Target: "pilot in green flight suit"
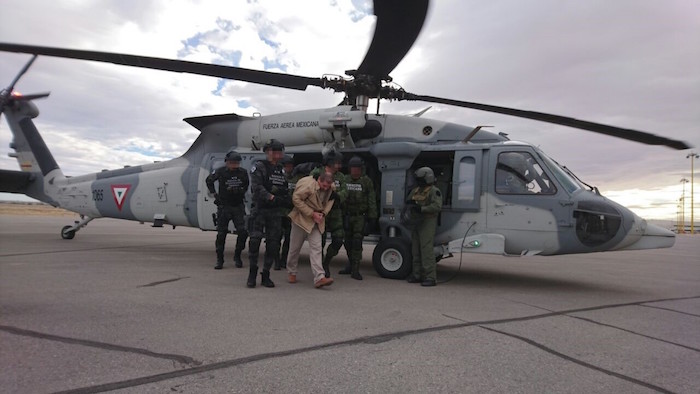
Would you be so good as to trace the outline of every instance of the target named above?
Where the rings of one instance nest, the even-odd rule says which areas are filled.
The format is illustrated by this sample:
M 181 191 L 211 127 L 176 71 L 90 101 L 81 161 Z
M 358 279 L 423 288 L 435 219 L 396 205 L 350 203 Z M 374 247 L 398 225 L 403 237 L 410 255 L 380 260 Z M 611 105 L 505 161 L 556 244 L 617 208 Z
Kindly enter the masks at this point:
M 351 274 L 352 279 L 363 280 L 359 271 L 359 267 L 362 256 L 362 244 L 364 235 L 370 231 L 377 219 L 377 213 L 376 196 L 372 180 L 367 176 L 362 174 L 363 161 L 359 156 L 354 156 L 348 161 L 349 173 L 346 177 L 346 184 L 347 194 L 345 211 L 347 222 L 345 230 L 345 246 L 349 259 L 347 267 L 338 273 L 343 274 Z
M 326 250 L 322 265 L 323 264 L 326 278 L 330 277 L 330 273 L 329 266 L 331 259 L 337 255 L 343 243 L 345 236 L 343 221 L 343 209 L 347 195 L 347 190 L 345 184 L 345 175 L 340 172 L 343 160 L 341 152 L 329 151 L 323 158 L 323 168 L 319 167 L 314 170 L 309 174 L 315 178 L 323 171 L 331 174 L 334 180 L 336 197 L 333 207 L 326 217 L 325 222 L 325 227 L 326 231 L 331 233 L 331 242 Z M 325 232 L 322 237 L 323 243 L 325 245 Z
M 436 286 L 436 261 L 433 247 L 438 215 L 442 207 L 442 196 L 440 191 L 435 185 L 435 175 L 430 167 L 422 167 L 414 172 L 419 185 L 411 191 L 406 203 L 410 206 L 412 219 L 414 224 L 412 231 L 412 253 L 413 263 L 412 272 L 407 281 L 411 283 L 419 283 L 423 286 Z

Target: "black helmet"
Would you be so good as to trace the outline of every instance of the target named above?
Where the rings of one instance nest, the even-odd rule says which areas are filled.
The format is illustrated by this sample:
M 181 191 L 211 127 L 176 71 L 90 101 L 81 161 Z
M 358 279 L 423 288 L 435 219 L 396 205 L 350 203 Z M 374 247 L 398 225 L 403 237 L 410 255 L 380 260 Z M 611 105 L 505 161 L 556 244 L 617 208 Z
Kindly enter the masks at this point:
M 225 161 L 237 162 L 241 162 L 242 161 L 242 157 L 241 156 L 238 152 L 234 151 L 230 151 L 226 154 L 225 158 Z
M 270 139 L 264 144 L 263 148 L 263 152 L 265 152 L 269 149 L 273 151 L 284 151 L 285 147 L 283 143 L 276 139 Z
M 342 164 L 343 157 L 341 153 L 335 151 L 331 151 L 324 155 L 322 163 L 325 166 L 331 166 L 335 164 L 336 163 L 340 163 Z
M 354 156 L 349 160 L 348 165 L 348 167 L 362 167 L 364 164 L 363 160 L 358 156 Z
M 432 185 L 435 181 L 435 176 L 433 170 L 429 167 L 422 167 L 415 171 L 415 175 L 419 183 L 423 182 L 424 183 L 428 185 Z
M 290 164 L 294 164 L 293 159 L 290 155 L 286 155 L 286 153 L 281 160 L 282 161 L 280 161 L 282 165 Z

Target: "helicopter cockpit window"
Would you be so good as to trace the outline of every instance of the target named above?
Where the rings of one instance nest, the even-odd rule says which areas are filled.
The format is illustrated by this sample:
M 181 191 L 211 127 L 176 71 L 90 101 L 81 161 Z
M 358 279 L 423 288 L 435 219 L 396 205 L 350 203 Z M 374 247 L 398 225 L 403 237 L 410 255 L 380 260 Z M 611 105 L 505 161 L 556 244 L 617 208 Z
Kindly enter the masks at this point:
M 474 157 L 464 157 L 460 160 L 459 169 L 459 175 L 457 191 L 458 200 L 462 202 L 467 202 L 475 200 L 476 170 L 476 163 Z
M 496 169 L 496 192 L 499 194 L 530 194 L 549 195 L 556 194 L 557 189 L 534 157 L 529 152 L 501 152 L 498 157 L 498 163 Z

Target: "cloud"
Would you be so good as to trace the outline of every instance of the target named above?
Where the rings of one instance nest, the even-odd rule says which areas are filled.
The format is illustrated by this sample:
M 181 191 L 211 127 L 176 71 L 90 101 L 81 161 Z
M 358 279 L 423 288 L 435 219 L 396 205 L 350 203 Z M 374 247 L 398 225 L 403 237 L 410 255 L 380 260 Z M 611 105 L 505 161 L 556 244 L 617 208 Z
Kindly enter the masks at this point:
M 558 114 L 647 131 L 700 145 L 700 18 L 700 3 L 681 0 L 622 0 L 614 1 L 503 0 L 490 2 L 433 1 L 423 30 L 414 47 L 390 75 L 409 92 Z M 0 37 L 7 42 L 118 52 L 223 64 L 313 77 L 342 73 L 359 65 L 369 45 L 374 25 L 369 0 L 309 1 L 303 12 L 295 1 L 130 1 L 102 0 L 93 2 L 24 0 L 4 9 Z M 302 92 L 212 78 L 41 56 L 17 86 L 21 92 L 53 91 L 50 98 L 36 102 L 42 113 L 35 121 L 65 172 L 73 175 L 146 162 L 174 157 L 184 152 L 199 133 L 181 120 L 186 117 L 220 113 L 265 114 L 334 106 L 343 96 L 314 87 Z M 494 125 L 515 140 L 528 141 L 574 171 L 581 178 L 605 191 L 639 190 L 657 194 L 658 189 L 678 187 L 680 176 L 691 177 L 687 152 L 649 146 L 554 125 L 473 110 L 435 105 L 423 116 L 469 125 Z M 7 85 L 30 56 L 0 52 L 0 85 Z M 419 102 L 382 102 L 382 112 L 412 114 L 432 105 Z M 10 133 L 4 123 L 0 127 L 0 167 L 16 170 L 17 163 L 7 158 Z

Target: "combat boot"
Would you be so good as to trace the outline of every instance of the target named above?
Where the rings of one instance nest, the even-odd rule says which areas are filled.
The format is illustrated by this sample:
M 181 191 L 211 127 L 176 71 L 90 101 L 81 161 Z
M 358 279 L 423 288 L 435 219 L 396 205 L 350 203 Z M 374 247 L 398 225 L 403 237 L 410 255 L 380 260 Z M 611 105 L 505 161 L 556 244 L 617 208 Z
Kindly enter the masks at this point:
M 261 284 L 262 286 L 270 288 L 275 287 L 274 283 L 270 280 L 270 271 L 265 269 L 264 268 L 261 274 L 262 279 L 261 280 Z
M 251 264 L 247 281 L 247 287 L 251 288 L 255 288 L 256 286 L 256 280 L 258 269 L 257 265 L 253 265 Z
M 241 252 L 240 250 L 236 250 L 234 254 L 234 259 L 235 267 L 240 268 L 242 268 L 243 264 L 241 257 Z
M 363 280 L 363 278 L 361 274 L 359 272 L 359 262 L 354 262 L 350 265 L 352 266 L 351 278 L 358 280 Z
M 322 264 L 323 269 L 325 278 L 330 278 L 331 274 L 330 275 L 329 264 L 331 262 L 327 261 L 324 261 Z
M 217 262 L 214 268 L 218 270 L 222 269 L 223 267 L 224 260 L 223 257 L 223 252 L 221 252 L 217 251 Z

